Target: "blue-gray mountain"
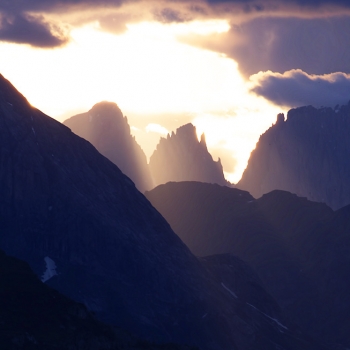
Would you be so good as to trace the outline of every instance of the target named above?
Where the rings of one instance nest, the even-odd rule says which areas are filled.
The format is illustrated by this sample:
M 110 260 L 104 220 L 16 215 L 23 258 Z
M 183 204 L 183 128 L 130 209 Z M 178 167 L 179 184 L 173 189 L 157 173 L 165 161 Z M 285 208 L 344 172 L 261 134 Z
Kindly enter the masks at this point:
M 350 205 L 335 212 L 325 204 L 313 202 L 285 191 L 275 190 L 255 200 L 248 192 L 221 186 L 194 182 L 162 184 L 145 195 L 165 218 L 179 236 L 197 256 L 228 253 L 236 255 L 251 266 L 262 280 L 265 287 L 277 301 L 286 315 L 302 329 L 316 338 L 332 344 L 332 348 L 337 349 L 337 344 L 342 344 L 345 348 L 350 348 L 350 319 L 347 312 L 350 308 L 349 281 L 350 269 Z
M 330 108 L 321 108 L 317 109 L 311 106 L 297 108 L 289 111 L 285 121 L 282 114 L 278 116 L 277 122 L 261 136 L 249 160 L 248 165 L 241 179 L 236 187 L 248 191 L 257 198 L 275 189 L 286 190 L 314 201 L 324 202 L 334 209 L 338 209 L 350 203 L 350 119 L 350 104 L 343 106 L 338 106 L 334 109 Z
M 325 348 L 305 337 L 280 314 L 273 303 L 264 305 L 252 304 L 259 295 L 250 298 L 249 305 L 240 295 L 240 284 L 235 284 L 235 279 L 217 280 L 230 260 L 214 261 L 214 271 L 199 262 L 175 234 L 164 219 L 135 187 L 134 183 L 88 142 L 72 133 L 70 129 L 33 108 L 21 94 L 6 80 L 0 75 L 0 246 L 6 253 L 26 261 L 43 281 L 69 297 L 84 304 L 102 320 L 125 329 L 143 338 L 158 342 L 174 342 L 197 346 L 202 349 L 273 350 L 281 349 L 316 350 Z
M 130 127 L 126 118 L 116 104 L 111 102 L 100 102 L 92 107 L 88 112 L 76 115 L 64 121 L 64 124 L 70 128 L 74 133 L 82 137 L 88 141 L 103 155 L 119 167 L 121 171 L 133 180 L 137 188 L 142 192 L 153 188 L 153 184 L 151 178 L 145 154 L 130 132 Z

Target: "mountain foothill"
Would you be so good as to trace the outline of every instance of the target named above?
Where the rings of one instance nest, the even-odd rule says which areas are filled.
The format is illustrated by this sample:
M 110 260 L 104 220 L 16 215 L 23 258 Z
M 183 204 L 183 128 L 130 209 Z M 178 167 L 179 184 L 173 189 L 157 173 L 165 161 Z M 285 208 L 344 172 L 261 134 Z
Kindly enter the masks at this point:
M 74 116 L 61 124 L 29 104 L 10 82 L 0 75 L 0 328 L 0 346 L 5 349 L 74 349 L 271 350 L 344 350 L 350 346 L 348 309 L 350 305 L 348 276 L 350 272 L 349 207 L 339 209 L 288 192 L 276 189 L 256 199 L 248 192 L 233 187 L 225 180 L 220 160 L 215 162 L 207 150 L 204 134 L 199 141 L 193 124 L 184 125 L 160 141 L 148 165 L 144 152 L 131 135 L 129 123 L 116 104 L 108 102 L 97 103 L 90 111 Z M 292 113 L 285 122 L 280 117 L 273 129 L 293 118 Z

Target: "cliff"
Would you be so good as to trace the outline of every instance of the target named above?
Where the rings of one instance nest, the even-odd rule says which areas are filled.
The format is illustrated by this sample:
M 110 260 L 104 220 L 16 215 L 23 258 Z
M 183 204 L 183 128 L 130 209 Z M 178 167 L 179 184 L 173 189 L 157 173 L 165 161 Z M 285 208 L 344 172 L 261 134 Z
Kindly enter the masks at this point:
M 100 102 L 92 107 L 88 112 L 76 115 L 64 121 L 64 125 L 68 126 L 73 132 L 91 143 L 99 152 L 110 160 L 120 168 L 120 170 L 130 178 L 141 192 L 153 188 L 146 157 L 143 151 L 131 134 L 129 125 L 126 117 L 124 117 L 120 109 L 115 103 L 107 102 Z
M 350 104 L 335 109 L 327 108 L 317 109 L 311 106 L 297 108 L 289 111 L 285 121 L 283 115 L 279 115 L 277 122 L 260 137 L 255 149 L 251 154 L 247 167 L 243 174 L 242 178 L 236 186 L 241 189 L 249 191 L 253 196 L 258 197 L 275 189 L 286 190 L 314 201 L 324 202 L 334 209 L 338 209 L 350 203 L 350 164 L 348 160 L 350 156 Z
M 186 124 L 178 129 L 166 138 L 161 138 L 160 141 L 150 159 L 149 165 L 155 185 L 166 183 L 170 181 L 180 182 L 181 181 L 196 181 L 212 183 L 217 183 L 223 185 L 230 185 L 225 179 L 220 159 L 218 161 L 214 161 L 207 148 L 204 133 L 199 142 L 198 140 L 195 127 L 191 124 Z

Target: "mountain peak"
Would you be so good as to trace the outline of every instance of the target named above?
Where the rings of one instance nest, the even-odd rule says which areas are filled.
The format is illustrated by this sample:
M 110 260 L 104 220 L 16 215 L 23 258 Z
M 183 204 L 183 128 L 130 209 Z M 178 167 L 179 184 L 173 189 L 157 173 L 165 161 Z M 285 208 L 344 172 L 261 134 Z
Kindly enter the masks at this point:
M 228 185 L 228 182 L 224 179 L 223 169 L 220 161 L 215 162 L 207 149 L 204 133 L 199 142 L 194 124 L 189 123 L 178 128 L 175 133 L 173 132 L 165 138 L 161 139 L 150 159 L 149 164 L 155 185 L 162 184 L 171 181 L 196 181 L 212 183 L 216 183 L 222 185 Z
M 97 150 L 115 164 L 128 176 L 134 181 L 138 189 L 142 192 L 152 187 L 152 182 L 147 163 L 146 156 L 131 134 L 130 127 L 126 118 L 116 103 L 104 101 L 94 105 L 88 112 L 76 115 L 66 120 L 64 124 L 70 128 L 73 132 L 89 141 L 95 146 Z
M 282 123 L 283 115 L 279 114 L 276 123 L 261 136 L 255 150 L 251 154 L 248 164 L 237 187 L 247 190 L 255 197 L 259 197 L 266 193 L 276 189 L 288 191 L 317 202 L 323 202 L 335 209 L 339 208 L 350 203 L 350 184 L 348 180 L 350 176 L 350 164 L 347 160 L 350 153 L 349 135 L 350 131 L 350 109 L 348 104 L 335 109 L 328 107 L 316 108 L 312 106 L 304 106 L 289 110 L 286 121 Z

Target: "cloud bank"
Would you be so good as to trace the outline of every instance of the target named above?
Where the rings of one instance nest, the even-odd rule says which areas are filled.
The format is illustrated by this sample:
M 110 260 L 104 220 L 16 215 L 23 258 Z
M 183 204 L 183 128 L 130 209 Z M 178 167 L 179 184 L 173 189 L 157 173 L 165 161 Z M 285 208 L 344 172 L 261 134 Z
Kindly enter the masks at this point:
M 116 33 L 121 32 L 124 28 L 124 23 L 118 24 L 119 20 L 125 19 L 125 14 L 130 18 L 136 17 L 140 20 L 147 18 L 164 23 L 183 22 L 199 19 L 227 19 L 234 25 L 243 25 L 243 27 L 233 27 L 231 34 L 232 40 L 227 47 L 223 46 L 222 51 L 228 52 L 234 58 L 239 60 L 247 53 L 254 53 L 254 49 L 247 49 L 243 44 L 238 47 L 231 45 L 239 36 L 242 42 L 246 39 L 247 45 L 268 44 L 269 37 L 265 32 L 275 32 L 283 42 L 283 34 L 287 35 L 286 40 L 291 36 L 292 29 L 280 31 L 283 27 L 283 21 L 290 17 L 314 19 L 319 18 L 328 19 L 335 16 L 339 19 L 339 15 L 350 15 L 350 2 L 345 0 L 221 0 L 100 0 L 20 0 L 16 1 L 1 1 L 0 6 L 0 40 L 18 43 L 25 43 L 40 47 L 49 47 L 60 46 L 68 40 L 66 35 L 62 35 L 64 22 L 70 24 L 90 20 L 100 20 L 105 29 L 109 28 Z M 265 17 L 279 17 L 282 22 L 269 24 L 254 21 Z M 242 59 L 242 70 L 248 73 L 252 70 L 243 65 Z M 292 30 L 296 30 L 300 38 L 301 27 L 296 26 Z M 251 67 L 256 63 L 250 56 L 248 62 Z M 119 11 L 119 16 L 110 16 L 110 12 Z M 87 11 L 91 13 L 87 18 L 82 14 Z M 285 28 L 297 23 L 285 23 Z M 56 15 L 56 22 L 52 22 L 52 15 Z M 271 58 L 277 49 L 270 52 Z M 244 22 L 253 24 L 244 26 Z M 266 59 L 261 65 L 267 64 Z M 259 72 L 261 67 L 253 72 Z
M 350 74 L 341 73 L 341 72 L 323 75 L 310 75 L 298 69 L 285 72 L 282 74 L 269 71 L 260 73 L 253 75 L 250 79 L 253 85 L 251 91 L 265 98 L 278 105 L 288 107 L 296 107 L 308 105 L 312 105 L 317 107 L 324 106 L 329 106 L 333 107 L 338 104 L 342 105 L 347 103 L 350 99 Z
M 44 48 L 51 48 L 61 46 L 67 43 L 68 39 L 60 28 L 52 24 L 46 23 L 42 16 L 34 16 L 26 14 L 6 15 L 3 14 L 0 18 L 0 41 L 3 41 L 29 45 Z

